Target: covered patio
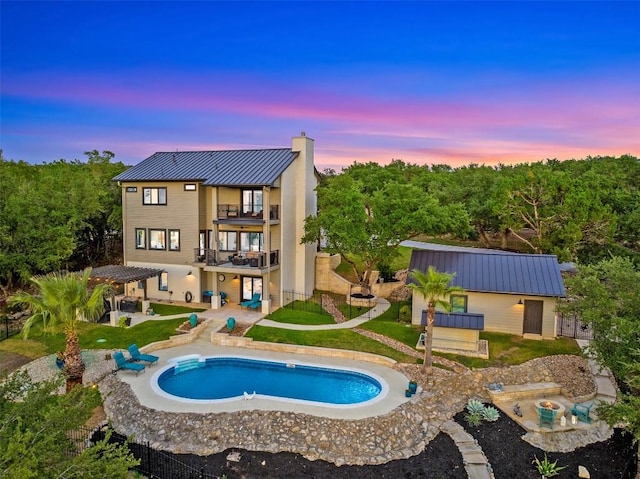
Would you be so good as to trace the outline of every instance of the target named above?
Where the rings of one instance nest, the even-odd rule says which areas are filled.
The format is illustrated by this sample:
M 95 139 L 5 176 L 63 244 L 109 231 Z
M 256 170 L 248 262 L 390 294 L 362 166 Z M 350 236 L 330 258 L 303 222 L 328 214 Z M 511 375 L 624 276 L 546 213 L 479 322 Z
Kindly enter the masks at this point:
M 147 298 L 147 279 L 158 276 L 165 270 L 160 269 L 139 267 L 120 265 L 107 265 L 93 268 L 90 276 L 91 280 L 98 283 L 117 284 L 125 285 L 132 282 L 143 283 L 144 287 L 139 289 L 143 289 L 143 298 L 123 296 L 117 297 L 113 291 L 110 302 L 110 324 L 116 325 L 121 312 L 127 312 L 131 313 L 139 311 L 145 312 L 149 307 L 149 302 Z M 142 301 L 141 307 L 138 309 L 138 302 Z

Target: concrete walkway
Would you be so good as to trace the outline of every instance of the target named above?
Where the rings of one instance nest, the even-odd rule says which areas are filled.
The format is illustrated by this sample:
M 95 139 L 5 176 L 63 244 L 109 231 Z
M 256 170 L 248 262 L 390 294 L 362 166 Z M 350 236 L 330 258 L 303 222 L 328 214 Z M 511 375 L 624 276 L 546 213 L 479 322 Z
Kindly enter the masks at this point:
M 362 315 L 342 323 L 335 323 L 319 325 L 307 325 L 284 323 L 274 321 L 266 319 L 262 319 L 259 323 L 260 326 L 264 326 L 283 329 L 296 330 L 306 330 L 310 331 L 317 330 L 325 330 L 348 329 L 357 327 L 369 320 L 382 314 L 390 308 L 390 302 L 384 298 L 378 298 L 377 304 L 370 310 Z
M 597 363 L 594 359 L 590 358 L 587 361 L 590 371 L 594 378 L 597 388 L 597 393 L 593 400 L 595 405 L 600 401 L 611 403 L 615 402 L 617 394 L 617 390 L 615 384 L 612 380 L 611 372 Z M 589 343 L 588 340 L 584 340 L 576 339 L 577 343 L 583 351 L 587 348 Z

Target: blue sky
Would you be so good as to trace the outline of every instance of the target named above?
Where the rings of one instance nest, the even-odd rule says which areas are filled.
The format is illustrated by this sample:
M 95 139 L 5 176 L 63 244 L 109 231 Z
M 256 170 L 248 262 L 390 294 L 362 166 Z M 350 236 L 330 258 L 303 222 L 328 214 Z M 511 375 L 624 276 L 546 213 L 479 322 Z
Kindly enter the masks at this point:
M 36 163 L 83 157 L 84 150 L 111 150 L 124 163 L 133 164 L 158 151 L 236 148 L 283 147 L 302 131 L 316 141 L 316 166 L 339 169 L 355 161 L 387 163 L 394 158 L 420 164 L 509 163 L 601 155 L 640 154 L 640 2 L 338 2 L 113 2 L 1 1 L 1 147 L 6 158 Z

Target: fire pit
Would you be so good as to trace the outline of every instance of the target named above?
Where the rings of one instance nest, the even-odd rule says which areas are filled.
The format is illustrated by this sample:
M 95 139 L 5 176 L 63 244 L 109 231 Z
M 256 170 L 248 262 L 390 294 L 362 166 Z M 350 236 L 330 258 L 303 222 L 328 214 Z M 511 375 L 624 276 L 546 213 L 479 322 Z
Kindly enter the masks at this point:
M 564 415 L 566 409 L 565 406 L 558 402 L 547 399 L 540 399 L 535 401 L 536 411 L 538 407 L 539 408 L 545 408 L 552 409 L 558 412 L 556 418 L 558 418 Z

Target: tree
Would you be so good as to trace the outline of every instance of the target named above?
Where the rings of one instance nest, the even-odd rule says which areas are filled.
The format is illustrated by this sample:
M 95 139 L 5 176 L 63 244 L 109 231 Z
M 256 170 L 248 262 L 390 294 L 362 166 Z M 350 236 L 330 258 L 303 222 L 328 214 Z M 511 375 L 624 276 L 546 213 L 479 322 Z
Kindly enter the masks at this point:
M 442 206 L 434 198 L 412 184 L 402 184 L 390 181 L 372 189 L 373 180 L 365 184 L 344 173 L 327 180 L 326 184 L 317 186 L 318 200 L 318 215 L 305 218 L 305 233 L 301 242 L 315 242 L 322 237 L 326 242 L 325 251 L 339 254 L 352 268 L 364 293 L 369 293 L 371 272 L 378 263 L 390 263 L 398 254 L 398 245 L 403 241 L 420 234 L 436 234 L 451 233 L 464 236 L 469 228 L 468 217 L 462 205 L 456 204 Z M 356 169 L 359 175 L 363 176 L 361 169 Z
M 101 401 L 97 390 L 76 387 L 66 395 L 59 396 L 54 393 L 61 385 L 60 379 L 33 383 L 26 372 L 21 371 L 0 379 L 0 477 L 8 479 L 91 478 L 127 478 L 129 468 L 139 464 L 125 445 L 117 445 L 109 442 L 110 432 L 105 439 L 87 448 L 84 441 L 78 442 L 68 433 L 79 429 L 90 416 L 91 410 Z
M 423 365 L 430 373 L 432 366 L 432 346 L 436 307 L 440 307 L 448 312 L 451 308 L 450 295 L 456 292 L 462 292 L 464 288 L 449 285 L 455 274 L 446 273 L 437 271 L 433 266 L 429 266 L 427 272 L 423 272 L 417 269 L 411 270 L 410 277 L 416 282 L 411 282 L 408 286 L 415 292 L 421 295 L 427 303 L 427 319 L 425 329 L 425 353 Z
M 611 405 L 599 404 L 597 413 L 612 426 L 621 423 L 633 434 L 636 440 L 640 440 L 640 351 L 637 347 L 640 343 L 640 273 L 630 259 L 615 257 L 596 264 L 581 266 L 576 276 L 566 278 L 567 298 L 559 303 L 558 310 L 564 314 L 574 315 L 593 328 L 594 336 L 589 345 L 589 352 L 594 355 L 598 363 L 610 369 L 625 392 Z
M 23 328 L 23 338 L 28 338 L 31 326 L 42 321 L 44 332 L 55 332 L 59 325 L 63 327 L 66 337 L 66 347 L 64 353 L 64 365 L 63 370 L 68 379 L 69 388 L 76 383 L 81 383 L 85 368 L 82 358 L 78 340 L 77 327 L 80 320 L 90 320 L 97 319 L 104 310 L 104 297 L 111 287 L 105 284 L 96 285 L 90 293 L 89 288 L 89 283 L 91 268 L 87 268 L 81 273 L 53 273 L 43 276 L 38 276 L 31 278 L 37 292 L 33 294 L 21 291 L 9 298 L 9 304 L 25 306 L 30 310 L 31 315 L 27 320 Z

